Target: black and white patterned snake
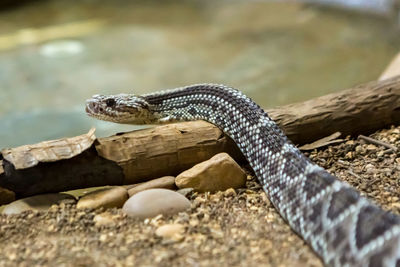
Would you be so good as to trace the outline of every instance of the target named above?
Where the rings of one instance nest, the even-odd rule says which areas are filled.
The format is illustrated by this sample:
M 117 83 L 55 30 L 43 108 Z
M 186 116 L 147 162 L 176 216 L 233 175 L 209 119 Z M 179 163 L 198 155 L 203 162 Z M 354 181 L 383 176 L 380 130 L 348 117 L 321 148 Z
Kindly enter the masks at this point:
M 205 120 L 217 126 L 233 139 L 251 166 L 258 180 L 276 209 L 296 233 L 306 241 L 328 266 L 400 266 L 400 217 L 384 210 L 361 195 L 354 189 L 311 161 L 296 148 L 272 119 L 254 102 L 238 90 L 223 85 L 209 84 L 198 84 L 139 96 L 130 94 L 110 95 L 95 95 L 86 102 L 86 111 L 90 116 L 103 120 L 132 124 L 152 124 L 194 120 Z

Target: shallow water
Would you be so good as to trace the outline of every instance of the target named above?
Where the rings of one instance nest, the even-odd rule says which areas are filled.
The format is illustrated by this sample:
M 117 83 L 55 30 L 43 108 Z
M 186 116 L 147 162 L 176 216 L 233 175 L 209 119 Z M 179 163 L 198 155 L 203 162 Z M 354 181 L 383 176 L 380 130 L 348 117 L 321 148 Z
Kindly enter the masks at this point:
M 131 126 L 120 126 L 87 118 L 84 112 L 85 99 L 96 93 L 112 94 L 122 92 L 139 94 L 156 90 L 204 82 L 224 83 L 241 89 L 263 107 L 270 107 L 307 99 L 339 90 L 360 83 L 376 79 L 400 47 L 400 38 L 394 26 L 388 19 L 294 3 L 290 4 L 253 1 L 222 1 L 217 4 L 212 1 L 156 2 L 138 2 L 126 4 L 122 1 L 74 1 L 74 5 L 67 1 L 44 1 L 1 12 L 0 18 L 0 148 L 32 143 L 48 139 L 77 135 L 88 131 L 91 126 L 96 126 L 98 137 L 135 128 Z

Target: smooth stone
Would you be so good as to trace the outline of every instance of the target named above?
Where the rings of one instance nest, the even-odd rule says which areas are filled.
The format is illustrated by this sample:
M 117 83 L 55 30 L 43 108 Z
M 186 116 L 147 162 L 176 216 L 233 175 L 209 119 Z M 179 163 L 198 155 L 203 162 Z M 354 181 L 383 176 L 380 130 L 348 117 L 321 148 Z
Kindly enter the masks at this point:
M 137 185 L 132 187 L 128 190 L 129 196 L 132 196 L 137 193 L 146 190 L 156 188 L 172 189 L 176 189 L 177 188 L 175 184 L 175 177 L 171 176 L 165 176 L 160 178 L 159 178 L 148 181 Z
M 183 225 L 179 224 L 167 224 L 157 228 L 155 232 L 156 235 L 165 239 L 166 239 L 174 241 L 181 241 L 184 237 L 183 235 L 185 228 Z
M 94 191 L 89 193 L 85 195 L 78 201 L 77 206 L 78 209 L 91 208 L 89 209 L 106 208 L 104 209 L 111 208 L 121 208 L 128 198 L 128 193 L 126 189 L 120 186 L 112 186 L 114 187 L 105 188 Z
M 181 189 L 184 188 L 192 188 L 198 192 L 211 192 L 224 191 L 229 188 L 242 188 L 246 186 L 247 175 L 239 165 L 226 153 L 219 153 L 208 160 L 200 163 L 185 171 L 178 175 L 175 180 L 176 185 Z
M 76 200 L 73 196 L 63 193 L 52 193 L 50 194 L 43 194 L 25 198 L 17 200 L 7 205 L 3 210 L 2 214 L 17 214 L 29 210 L 45 211 L 49 209 L 53 205 L 59 204 L 64 200 L 69 200 L 71 199 Z
M 174 191 L 166 189 L 149 189 L 138 193 L 129 198 L 125 203 L 122 209 L 124 212 L 130 216 L 135 217 L 142 219 L 154 217 L 160 214 L 165 215 L 170 215 L 178 213 L 189 209 L 191 205 L 190 201 L 180 194 Z

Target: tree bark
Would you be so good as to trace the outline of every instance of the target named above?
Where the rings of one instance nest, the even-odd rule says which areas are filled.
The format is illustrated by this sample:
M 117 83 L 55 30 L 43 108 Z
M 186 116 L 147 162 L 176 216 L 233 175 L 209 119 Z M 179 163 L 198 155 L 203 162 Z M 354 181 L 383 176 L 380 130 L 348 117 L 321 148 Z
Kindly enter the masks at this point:
M 287 105 L 273 109 L 267 110 L 268 114 L 274 119 L 287 135 L 294 143 L 299 145 L 311 142 L 336 132 L 340 132 L 345 135 L 367 134 L 391 125 L 396 125 L 400 123 L 400 75 L 390 79 L 377 82 L 376 81 L 360 85 L 353 88 L 309 100 L 304 102 Z
M 238 163 L 245 163 L 245 160 L 233 141 L 214 125 L 200 121 L 167 125 L 115 135 L 110 137 L 95 139 L 92 132 L 82 136 L 53 141 L 42 142 L 34 145 L 2 150 L 0 161 L 0 204 L 10 202 L 13 195 L 17 198 L 43 193 L 64 191 L 73 189 L 96 186 L 136 183 L 167 175 L 177 175 L 182 171 L 221 152 L 228 152 Z M 344 135 L 366 134 L 388 126 L 400 124 L 400 75 L 392 79 L 360 85 L 350 89 L 298 103 L 272 109 L 266 110 L 296 145 L 311 142 L 336 132 L 340 132 Z

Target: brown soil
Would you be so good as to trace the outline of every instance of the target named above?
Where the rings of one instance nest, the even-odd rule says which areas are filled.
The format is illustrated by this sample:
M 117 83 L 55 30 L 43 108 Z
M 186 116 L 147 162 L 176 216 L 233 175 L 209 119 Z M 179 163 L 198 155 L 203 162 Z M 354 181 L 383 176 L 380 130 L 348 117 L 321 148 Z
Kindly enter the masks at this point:
M 94 216 L 105 211 L 77 210 L 74 203 L 63 203 L 58 206 L 54 206 L 47 212 L 27 212 L 13 216 L 0 215 L 0 266 L 9 266 L 159 266 L 257 266 L 322 266 L 321 261 L 297 235 L 293 233 L 287 225 L 276 212 L 257 183 L 249 176 L 248 188 L 235 191 L 231 190 L 214 194 L 204 193 L 200 194 L 194 193 L 189 197 L 193 203 L 191 211 L 167 218 L 159 216 L 150 220 L 141 221 L 127 217 L 119 210 L 109 210 L 104 213 L 113 219 L 111 225 L 95 226 Z M 308 153 L 311 159 L 348 182 L 386 208 L 400 214 L 400 127 L 374 133 L 372 137 L 394 145 L 398 148 L 398 152 L 389 151 L 384 147 L 366 144 L 362 141 L 347 139 L 344 143 L 321 150 Z M 156 236 L 155 231 L 158 227 L 168 223 L 178 223 L 185 226 L 184 238 L 173 241 Z

